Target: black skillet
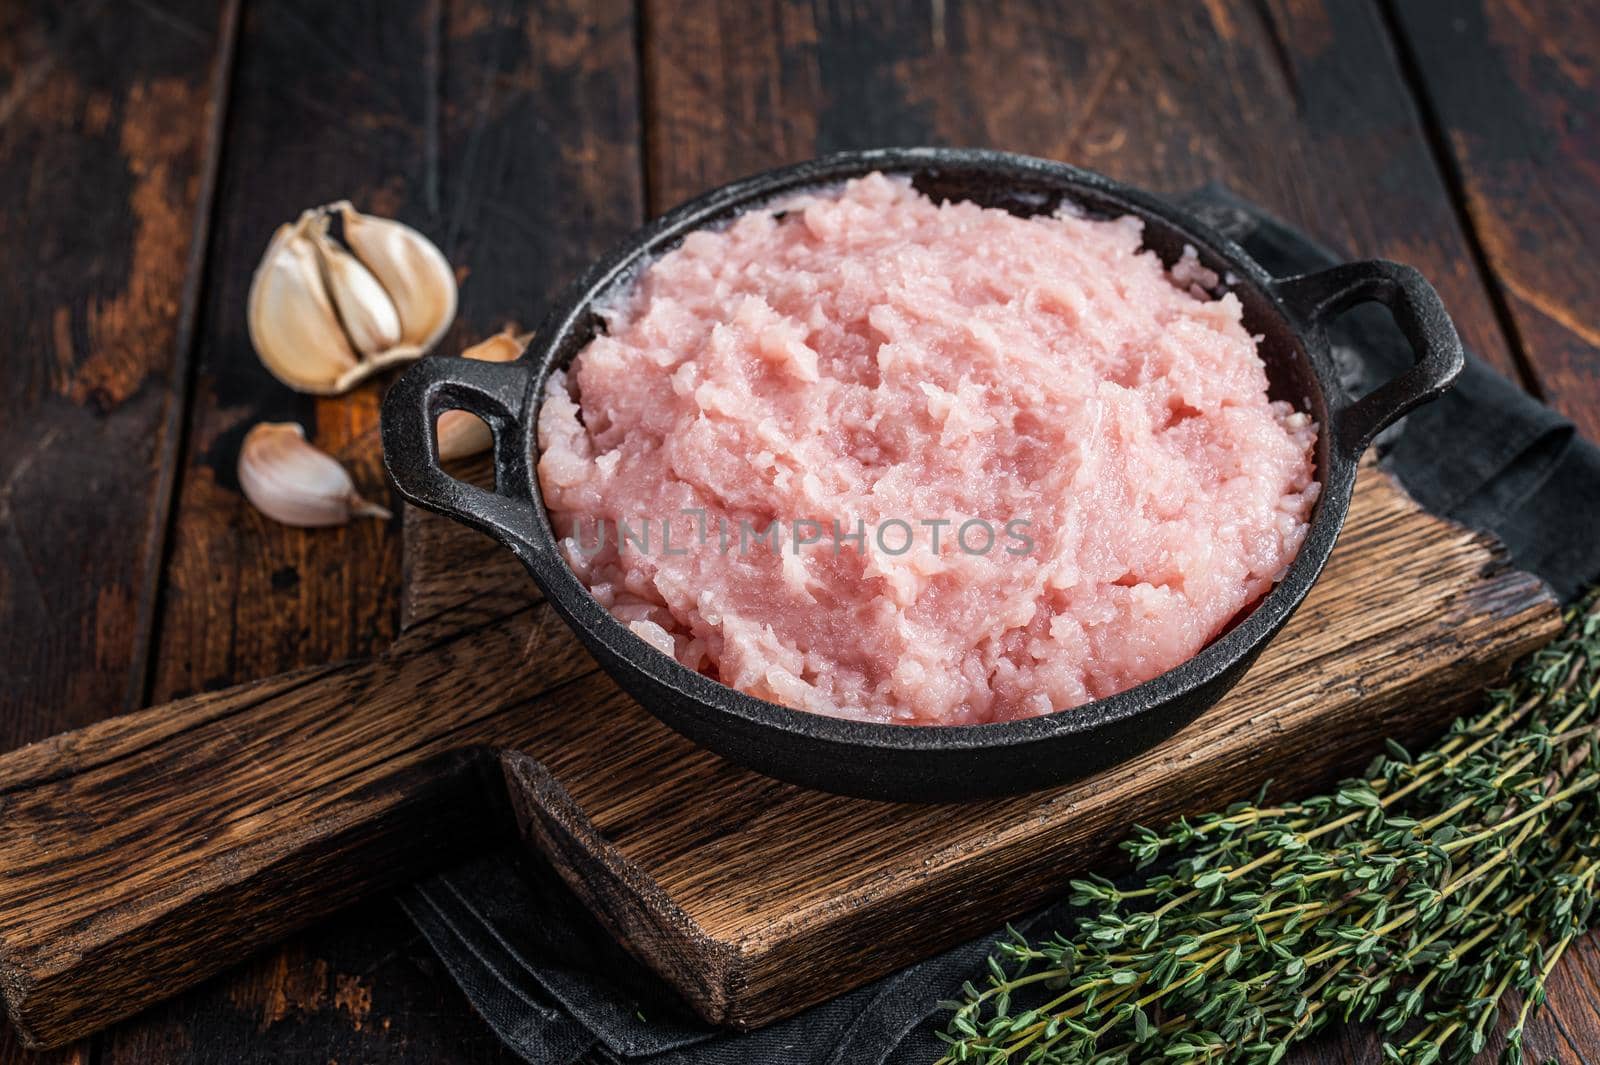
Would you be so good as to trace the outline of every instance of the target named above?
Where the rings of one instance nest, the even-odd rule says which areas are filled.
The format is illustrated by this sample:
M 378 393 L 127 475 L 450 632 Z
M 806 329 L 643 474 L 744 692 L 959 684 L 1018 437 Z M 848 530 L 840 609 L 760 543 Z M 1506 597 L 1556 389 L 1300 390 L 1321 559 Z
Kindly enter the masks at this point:
M 1131 756 L 1176 732 L 1231 689 L 1296 609 L 1324 567 L 1347 515 L 1359 457 L 1381 429 L 1446 388 L 1463 365 L 1460 340 L 1436 292 L 1414 268 L 1383 261 L 1354 262 L 1300 277 L 1275 280 L 1235 245 L 1183 211 L 1147 193 L 1065 164 L 988 150 L 909 148 L 841 153 L 754 176 L 716 189 L 652 222 L 592 268 L 548 313 L 526 355 L 511 364 L 427 357 L 406 370 L 383 401 L 382 434 L 387 470 L 402 497 L 492 534 L 518 557 L 601 666 L 652 713 L 699 744 L 763 773 L 800 784 L 864 797 L 922 801 L 968 800 L 1068 782 Z M 723 225 L 736 214 L 804 189 L 876 171 L 910 176 L 917 188 L 936 199 L 967 200 L 1025 215 L 1053 211 L 1066 200 L 1095 215 L 1142 217 L 1145 244 L 1170 265 L 1189 244 L 1243 304 L 1245 327 L 1260 337 L 1272 395 L 1310 414 L 1318 422 L 1317 475 L 1323 486 L 1307 538 L 1282 581 L 1233 627 L 1188 661 L 1151 681 L 1085 706 L 1026 720 L 978 726 L 918 727 L 863 723 L 809 714 L 745 695 L 686 668 L 636 637 L 593 599 L 559 555 L 534 472 L 538 399 L 552 370 L 568 363 L 601 328 L 591 306 L 693 230 Z M 1416 365 L 1363 398 L 1353 399 L 1340 384 L 1325 334 L 1326 323 L 1351 305 L 1370 301 L 1386 304 L 1415 351 Z M 449 408 L 480 415 L 494 429 L 496 488 L 492 491 L 455 480 L 438 466 L 434 423 Z

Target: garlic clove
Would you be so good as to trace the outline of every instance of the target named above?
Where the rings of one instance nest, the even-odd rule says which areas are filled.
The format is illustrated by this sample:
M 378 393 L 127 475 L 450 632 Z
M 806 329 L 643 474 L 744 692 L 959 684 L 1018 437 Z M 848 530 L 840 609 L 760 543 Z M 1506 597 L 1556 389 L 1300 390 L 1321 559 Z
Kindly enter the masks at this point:
M 341 391 L 348 376 L 360 371 L 360 360 L 346 337 L 324 286 L 317 250 L 305 233 L 307 221 L 304 217 L 296 224 L 280 226 L 253 278 L 247 305 L 248 330 L 254 347 L 266 368 L 287 386 L 306 393 L 329 394 Z
M 532 337 L 532 333 L 517 334 L 507 329 L 463 350 L 460 357 L 491 362 L 506 362 L 513 361 L 524 353 Z
M 489 426 L 478 416 L 462 410 L 452 410 L 441 413 L 436 424 L 436 434 L 439 457 L 445 461 L 463 458 L 487 450 L 492 446 L 493 438 Z M 531 334 L 514 335 L 508 330 L 489 338 L 463 351 L 461 357 L 493 362 L 510 362 L 521 356 L 531 338 Z
M 245 496 L 262 514 L 291 526 L 312 527 L 341 525 L 356 517 L 392 518 L 389 510 L 360 497 L 349 474 L 337 460 L 309 443 L 299 423 L 258 423 L 245 437 L 238 460 L 238 480 Z
M 312 239 L 319 254 L 327 287 L 348 339 L 362 356 L 374 356 L 388 351 L 401 341 L 401 324 L 396 306 L 375 276 L 352 255 L 332 241 L 326 234 L 326 218 L 321 218 L 312 232 Z
M 421 354 L 429 350 L 450 326 L 456 312 L 458 293 L 453 270 L 439 249 L 415 229 L 393 220 L 360 214 L 346 201 L 329 206 L 341 215 L 344 241 L 387 291 L 399 313 L 403 344 Z

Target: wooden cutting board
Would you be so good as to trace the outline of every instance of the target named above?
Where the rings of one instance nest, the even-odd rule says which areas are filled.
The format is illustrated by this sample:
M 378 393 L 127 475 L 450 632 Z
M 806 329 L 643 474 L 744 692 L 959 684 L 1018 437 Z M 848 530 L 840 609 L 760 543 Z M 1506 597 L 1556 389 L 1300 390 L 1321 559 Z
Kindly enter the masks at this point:
M 1559 627 L 1557 606 L 1537 579 L 1509 568 L 1493 544 L 1420 511 L 1380 472 L 1363 469 L 1345 534 L 1317 588 L 1234 693 L 1166 744 L 1088 781 L 1033 795 L 966 805 L 896 805 L 833 796 L 771 781 L 704 752 L 659 724 L 603 677 L 508 555 L 480 536 L 431 515 L 407 513 L 404 635 L 378 659 L 315 668 L 126 715 L 0 757 L 0 986 L 11 1018 L 29 1045 L 58 1045 L 167 996 L 365 894 L 391 888 L 512 831 L 514 820 L 622 941 L 712 1021 L 751 1027 L 824 999 L 971 935 L 1059 894 L 1072 872 L 1107 859 L 1129 826 L 1215 808 L 1276 778 L 1278 791 L 1302 792 L 1361 767 L 1384 735 L 1423 739 Z

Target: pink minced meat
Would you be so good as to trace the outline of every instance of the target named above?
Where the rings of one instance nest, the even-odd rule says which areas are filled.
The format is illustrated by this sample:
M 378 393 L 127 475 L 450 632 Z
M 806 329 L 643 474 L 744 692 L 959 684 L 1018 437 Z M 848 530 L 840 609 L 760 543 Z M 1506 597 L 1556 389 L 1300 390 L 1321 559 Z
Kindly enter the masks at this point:
M 964 203 L 934 204 L 901 180 L 875 175 L 771 209 L 748 212 L 723 231 L 696 233 L 648 268 L 607 315 L 609 329 L 552 379 L 539 418 L 542 489 L 569 564 L 602 604 L 648 643 L 734 688 L 813 713 L 921 725 L 994 722 L 1070 708 L 1146 681 L 1191 657 L 1278 581 L 1301 545 L 1318 488 L 1311 456 L 1316 430 L 1306 416 L 1267 398 L 1265 370 L 1233 294 L 1213 300 L 1196 286 L 1216 281 L 1189 254 L 1170 275 L 1142 243 L 1138 220 L 1016 216 Z

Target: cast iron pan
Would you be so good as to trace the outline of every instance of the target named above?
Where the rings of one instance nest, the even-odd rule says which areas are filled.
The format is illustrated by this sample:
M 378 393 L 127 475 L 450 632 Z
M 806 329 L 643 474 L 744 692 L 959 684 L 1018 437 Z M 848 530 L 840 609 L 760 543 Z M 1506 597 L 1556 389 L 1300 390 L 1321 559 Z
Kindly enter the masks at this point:
M 1231 688 L 1296 609 L 1323 568 L 1347 514 L 1359 457 L 1379 431 L 1406 411 L 1444 391 L 1463 365 L 1461 344 L 1439 297 L 1417 270 L 1387 261 L 1357 262 L 1294 278 L 1274 279 L 1236 246 L 1171 204 L 1097 174 L 1050 161 L 986 150 L 911 148 L 840 153 L 731 183 L 664 215 L 598 263 L 558 301 L 521 360 L 499 364 L 454 358 L 425 358 L 406 370 L 382 404 L 382 436 L 388 473 L 403 498 L 487 532 L 515 553 L 602 667 L 649 711 L 699 744 L 758 771 L 792 782 L 863 797 L 920 801 L 970 800 L 1067 782 L 1121 761 L 1176 732 Z M 1077 708 L 1026 720 L 978 726 L 919 727 L 864 723 L 807 714 L 734 691 L 677 663 L 632 634 L 593 599 L 558 554 L 535 473 L 536 409 L 549 373 L 569 362 L 602 327 L 591 306 L 693 230 L 724 224 L 737 214 L 803 189 L 876 171 L 906 175 L 932 198 L 968 200 L 1024 215 L 1051 212 L 1066 200 L 1095 215 L 1142 217 L 1145 243 L 1170 265 L 1189 244 L 1243 303 L 1245 328 L 1260 336 L 1272 397 L 1289 401 L 1318 422 L 1317 475 L 1323 486 L 1307 538 L 1284 578 L 1250 613 L 1188 662 L 1135 688 Z M 1353 304 L 1370 301 L 1386 304 L 1415 351 L 1415 366 L 1364 397 L 1354 400 L 1340 384 L 1324 333 L 1327 322 Z M 455 480 L 438 465 L 434 425 L 440 412 L 470 410 L 493 428 L 496 487 L 492 491 Z

